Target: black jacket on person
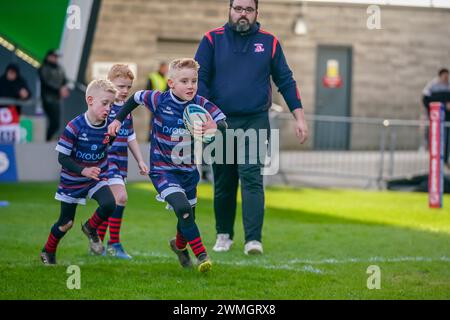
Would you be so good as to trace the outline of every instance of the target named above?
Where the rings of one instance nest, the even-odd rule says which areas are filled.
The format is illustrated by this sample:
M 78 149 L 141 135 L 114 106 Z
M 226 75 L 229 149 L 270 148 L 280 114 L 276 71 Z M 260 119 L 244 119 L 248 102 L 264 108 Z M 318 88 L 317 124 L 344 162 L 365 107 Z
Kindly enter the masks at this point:
M 31 94 L 26 82 L 21 76 L 19 72 L 19 69 L 17 65 L 12 63 L 8 65 L 6 69 L 4 74 L 0 78 L 0 98 L 20 99 L 19 93 L 21 89 L 25 89 L 29 92 L 29 98 Z M 17 73 L 17 78 L 13 81 L 7 80 L 7 73 L 9 70 L 13 70 Z M 8 107 L 4 105 L 0 105 L 0 108 Z M 19 111 L 20 114 L 20 106 L 17 106 Z
M 430 102 L 440 102 L 444 104 L 446 121 L 450 121 L 450 111 L 446 109 L 446 105 L 450 100 L 450 83 L 442 82 L 440 78 L 436 77 L 429 82 L 428 83 L 423 90 L 422 102 L 429 115 Z
M 54 104 L 58 104 L 60 101 L 60 90 L 67 82 L 64 70 L 61 66 L 45 61 L 39 70 L 39 76 L 41 83 L 41 96 L 44 103 Z
M 446 105 L 450 100 L 450 92 L 434 92 L 429 96 L 423 96 L 423 100 L 422 101 L 428 112 L 429 114 L 430 108 L 430 103 L 433 102 L 440 102 L 444 104 L 445 114 L 445 121 L 450 121 L 450 111 L 446 109 Z

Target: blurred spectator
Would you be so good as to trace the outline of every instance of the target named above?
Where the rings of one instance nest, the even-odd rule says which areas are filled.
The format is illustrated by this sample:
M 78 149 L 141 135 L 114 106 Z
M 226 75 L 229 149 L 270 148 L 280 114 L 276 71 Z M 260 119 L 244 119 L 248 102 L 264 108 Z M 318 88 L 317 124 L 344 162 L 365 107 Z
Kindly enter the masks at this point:
M 161 62 L 158 70 L 149 74 L 146 89 L 149 90 L 157 90 L 163 92 L 167 90 L 168 89 L 167 78 L 168 68 L 168 64 L 165 62 Z M 149 143 L 151 139 L 152 123 L 152 115 L 150 116 L 149 127 L 149 132 L 148 141 Z
M 157 90 L 162 92 L 166 91 L 168 86 L 167 83 L 168 64 L 165 62 L 161 62 L 158 71 L 153 72 L 148 75 L 147 90 Z
M 30 97 L 30 93 L 29 89 L 25 80 L 21 77 L 18 65 L 11 63 L 6 67 L 5 72 L 0 78 L 0 98 L 7 98 L 21 100 L 26 100 Z M 13 107 L 16 111 L 19 116 L 21 113 L 21 106 L 11 105 L 8 106 L 4 105 L 0 105 L 0 108 Z
M 39 75 L 41 83 L 41 93 L 43 108 L 48 120 L 48 126 L 46 136 L 46 141 L 50 141 L 54 135 L 59 131 L 60 123 L 60 109 L 61 99 L 67 98 L 69 95 L 69 90 L 67 86 L 67 81 L 64 70 L 58 63 L 59 53 L 55 50 L 49 50 L 39 71 Z
M 440 102 L 444 104 L 445 108 L 445 120 L 446 122 L 450 121 L 450 93 L 449 70 L 444 68 L 438 71 L 438 76 L 431 80 L 426 86 L 423 91 L 423 102 L 424 106 L 427 110 L 428 115 L 429 113 L 429 106 L 431 102 Z M 450 169 L 450 164 L 448 163 L 449 157 L 450 128 L 446 126 L 444 133 L 444 161 L 448 169 Z
M 15 64 L 11 63 L 6 67 L 5 72 L 0 78 L 0 99 L 26 100 L 30 98 L 30 90 L 29 90 L 25 80 L 20 75 L 19 67 Z M 16 104 L 2 104 L 0 101 L 0 143 L 14 143 L 20 141 L 20 122 L 21 106 Z

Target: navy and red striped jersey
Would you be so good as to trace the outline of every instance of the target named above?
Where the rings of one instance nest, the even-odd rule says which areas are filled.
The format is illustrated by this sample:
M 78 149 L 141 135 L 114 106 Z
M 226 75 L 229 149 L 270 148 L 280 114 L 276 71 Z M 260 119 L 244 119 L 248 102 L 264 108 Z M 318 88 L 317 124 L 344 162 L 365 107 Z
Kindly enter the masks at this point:
M 185 127 L 183 121 L 183 112 L 186 106 L 190 104 L 196 104 L 201 106 L 209 112 L 215 122 L 225 119 L 225 116 L 218 107 L 203 97 L 197 95 L 190 101 L 182 101 L 173 95 L 171 90 L 164 92 L 153 90 L 143 90 L 135 93 L 134 99 L 136 103 L 145 105 L 153 113 L 150 156 L 150 172 L 161 171 L 168 171 L 190 172 L 197 170 L 195 165 L 192 147 L 193 141 L 189 132 Z
M 109 137 L 107 133 L 107 128 L 110 122 L 107 120 L 102 126 L 98 127 L 91 124 L 88 119 L 86 113 L 78 116 L 69 122 L 61 135 L 56 147 L 57 151 L 71 157 L 75 162 L 84 167 L 97 167 L 101 169 L 99 177 L 101 180 L 106 179 L 106 175 L 108 167 L 108 162 L 107 155 L 109 144 Z M 88 184 L 93 180 L 76 173 L 70 171 L 62 166 L 61 177 L 61 184 L 67 186 L 75 186 L 80 187 L 84 184 Z
M 108 152 L 109 170 L 115 173 L 119 174 L 123 177 L 127 177 L 128 161 L 128 143 L 136 139 L 136 135 L 133 126 L 133 121 L 132 116 L 133 115 L 129 114 L 122 123 L 122 125 L 119 131 Z M 111 110 L 109 116 L 109 120 L 112 122 L 124 104 L 116 104 L 116 103 L 111 106 Z

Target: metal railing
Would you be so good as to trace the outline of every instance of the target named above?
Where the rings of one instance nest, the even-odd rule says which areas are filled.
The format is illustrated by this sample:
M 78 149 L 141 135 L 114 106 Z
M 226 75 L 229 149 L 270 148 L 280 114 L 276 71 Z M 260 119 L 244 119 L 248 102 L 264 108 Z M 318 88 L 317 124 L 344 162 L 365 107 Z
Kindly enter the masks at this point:
M 305 145 L 300 145 L 294 134 L 294 122 L 290 113 L 271 113 L 271 119 L 272 127 L 280 129 L 280 169 L 277 179 L 269 176 L 269 182 L 288 184 L 304 184 L 318 186 L 340 187 L 344 186 L 366 188 L 385 188 L 387 182 L 393 180 L 428 174 L 429 166 L 429 157 L 427 149 L 427 129 L 429 125 L 428 121 L 422 120 L 408 120 L 350 117 L 306 115 L 310 133 L 310 137 Z M 447 135 L 450 131 L 450 122 L 445 123 Z
M 31 98 L 26 100 L 20 100 L 8 98 L 0 98 L 0 106 L 17 105 L 19 105 L 23 107 L 35 107 L 39 100 L 40 99 L 35 98 Z

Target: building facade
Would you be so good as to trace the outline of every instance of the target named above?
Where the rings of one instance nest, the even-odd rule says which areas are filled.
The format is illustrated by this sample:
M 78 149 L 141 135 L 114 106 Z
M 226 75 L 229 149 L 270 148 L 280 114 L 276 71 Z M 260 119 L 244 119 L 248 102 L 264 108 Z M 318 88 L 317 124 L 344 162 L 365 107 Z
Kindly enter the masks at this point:
M 281 43 L 299 86 L 306 113 L 311 114 L 402 119 L 419 119 L 422 113 L 421 96 L 422 89 L 431 78 L 435 77 L 439 68 L 450 67 L 450 9 L 391 6 L 368 7 L 370 5 L 273 0 L 261 0 L 259 6 L 259 21 L 263 28 L 276 35 Z M 224 25 L 228 16 L 228 0 L 131 0 L 126 2 L 118 0 L 103 0 L 90 58 L 87 77 L 91 77 L 93 65 L 98 62 L 132 62 L 136 64 L 138 76 L 134 89 L 144 89 L 148 73 L 156 69 L 160 61 L 169 61 L 175 57 L 193 56 L 200 40 L 206 31 Z M 360 133 L 365 130 L 360 126 L 347 131 L 346 148 L 357 149 L 378 145 L 378 139 Z M 148 115 L 146 110 L 139 110 L 135 121 L 138 129 L 138 140 L 143 141 L 147 139 Z M 274 87 L 274 102 L 285 105 Z M 281 135 L 293 136 L 287 129 Z M 313 147 L 314 136 L 307 147 Z M 297 21 L 299 34 L 294 31 Z M 311 131 L 314 132 L 314 124 L 310 124 Z M 380 29 L 376 28 L 378 21 Z

